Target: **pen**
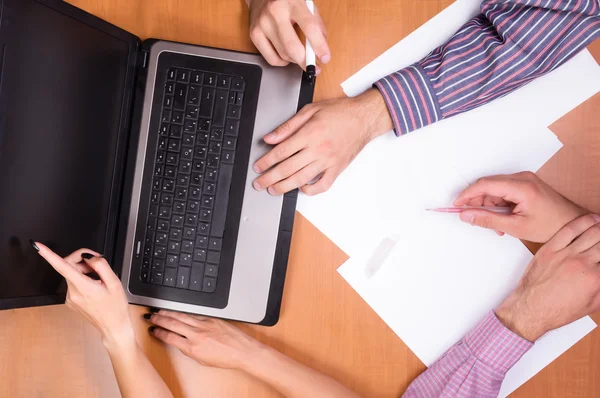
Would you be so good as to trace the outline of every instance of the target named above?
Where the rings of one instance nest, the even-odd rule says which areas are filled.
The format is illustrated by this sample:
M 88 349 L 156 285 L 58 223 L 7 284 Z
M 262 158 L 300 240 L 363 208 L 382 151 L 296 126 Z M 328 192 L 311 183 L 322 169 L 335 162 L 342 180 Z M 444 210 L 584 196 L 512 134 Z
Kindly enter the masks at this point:
M 482 206 L 465 206 L 461 207 L 437 208 L 425 209 L 428 211 L 438 212 L 445 213 L 460 213 L 465 210 L 484 210 L 496 213 L 505 214 L 511 214 L 514 208 L 510 207 L 504 207 Z
M 306 69 L 307 75 L 311 85 L 313 86 L 316 75 L 316 55 L 310 41 L 306 37 Z M 310 12 L 314 15 L 314 2 L 311 0 L 306 0 L 306 4 Z

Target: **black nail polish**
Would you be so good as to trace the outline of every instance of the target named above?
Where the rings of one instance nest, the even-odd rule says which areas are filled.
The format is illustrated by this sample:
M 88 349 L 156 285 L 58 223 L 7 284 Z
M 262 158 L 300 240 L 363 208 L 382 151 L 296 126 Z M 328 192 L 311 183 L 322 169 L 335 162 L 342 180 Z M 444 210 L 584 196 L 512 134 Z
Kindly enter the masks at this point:
M 150 307 L 149 310 L 150 312 L 154 314 L 154 313 L 158 313 L 160 310 L 160 308 L 152 307 Z
M 32 247 L 33 247 L 38 253 L 40 249 L 39 248 L 31 238 L 29 241 Z
M 148 328 L 149 333 L 150 333 L 152 334 L 155 329 L 155 328 L 156 327 L 152 326 Z
M 94 258 L 92 257 L 96 257 L 93 254 L 89 253 L 82 253 L 81 257 L 84 259 L 88 260 Z
M 143 318 L 147 320 L 149 320 L 151 318 L 152 314 L 148 313 L 147 313 L 143 315 Z

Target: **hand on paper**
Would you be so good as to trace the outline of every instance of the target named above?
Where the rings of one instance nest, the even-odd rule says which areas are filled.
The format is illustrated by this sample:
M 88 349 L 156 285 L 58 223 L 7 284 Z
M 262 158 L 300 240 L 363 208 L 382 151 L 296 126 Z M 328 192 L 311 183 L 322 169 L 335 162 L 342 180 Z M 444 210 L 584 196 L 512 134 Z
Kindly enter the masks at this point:
M 297 115 L 264 137 L 265 143 L 276 146 L 254 164 L 254 171 L 264 174 L 255 180 L 254 187 L 258 190 L 267 190 L 272 195 L 279 195 L 300 187 L 304 194 L 315 195 L 329 189 L 340 174 L 353 160 L 369 141 L 393 128 L 391 118 L 381 94 L 374 88 L 357 97 L 329 100 L 305 106 Z M 321 177 L 313 184 L 308 184 L 319 176 Z
M 501 236 L 505 233 L 520 239 L 542 243 L 546 242 L 561 228 L 570 221 L 587 213 L 586 211 L 558 193 L 534 174 L 530 172 L 524 172 L 516 174 L 486 177 L 479 180 L 462 192 L 453 204 L 457 206 L 515 206 L 511 215 L 494 213 L 483 210 L 465 210 L 460 215 L 461 220 L 473 225 L 497 231 Z
M 546 244 L 539 250 L 525 272 L 518 286 L 496 311 L 498 317 L 509 329 L 528 340 L 533 342 L 549 331 L 568 324 L 600 309 L 600 215 L 586 215 L 571 222 L 564 227 Z
M 330 61 L 331 56 L 326 37 L 326 29 L 315 5 L 315 16 L 310 12 L 304 0 L 247 0 L 250 11 L 250 35 L 251 39 L 268 63 L 274 66 L 284 66 L 291 62 L 295 63 L 305 69 L 305 46 L 300 40 L 294 28 L 294 23 L 298 25 L 312 45 L 318 58 L 322 64 L 326 64 Z M 317 66 L 317 74 L 321 71 Z

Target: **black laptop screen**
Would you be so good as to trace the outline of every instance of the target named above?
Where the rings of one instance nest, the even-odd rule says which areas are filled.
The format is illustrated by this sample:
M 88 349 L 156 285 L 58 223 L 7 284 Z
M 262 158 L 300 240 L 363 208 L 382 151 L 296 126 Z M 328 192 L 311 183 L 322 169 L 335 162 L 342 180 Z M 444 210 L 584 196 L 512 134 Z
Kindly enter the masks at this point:
M 33 0 L 23 0 L 13 22 L 19 30 L 6 47 L 2 90 L 8 90 L 8 102 L 5 119 L 0 135 L 0 267 L 0 299 L 50 295 L 65 291 L 64 281 L 33 250 L 28 242 L 29 238 L 43 242 L 63 256 L 80 247 L 87 247 L 99 251 L 104 249 L 119 127 L 124 92 L 129 44 Z

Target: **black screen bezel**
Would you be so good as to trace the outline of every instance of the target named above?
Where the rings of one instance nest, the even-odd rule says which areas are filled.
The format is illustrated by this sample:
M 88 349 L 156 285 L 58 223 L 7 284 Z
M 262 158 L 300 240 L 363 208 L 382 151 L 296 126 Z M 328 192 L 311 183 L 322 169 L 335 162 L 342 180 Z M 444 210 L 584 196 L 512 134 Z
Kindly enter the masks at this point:
M 115 154 L 115 166 L 113 170 L 113 181 L 111 189 L 108 220 L 103 251 L 110 264 L 114 262 L 118 222 L 121 209 L 121 203 L 127 147 L 130 133 L 132 108 L 137 59 L 140 46 L 140 39 L 136 36 L 86 12 L 65 2 L 58 0 L 0 0 L 0 51 L 1 57 L 0 68 L 0 82 L 10 76 L 12 66 L 9 62 L 11 39 L 18 31 L 18 26 L 10 21 L 17 15 L 20 5 L 27 1 L 37 2 L 58 12 L 127 43 L 129 50 L 121 111 L 121 115 Z M 64 303 L 65 294 L 48 295 L 8 298 L 0 299 L 0 310 L 50 305 Z M 5 118 L 6 106 L 11 97 L 5 85 L 0 83 L 0 139 L 2 135 Z M 43 65 L 42 59 L 39 65 Z

